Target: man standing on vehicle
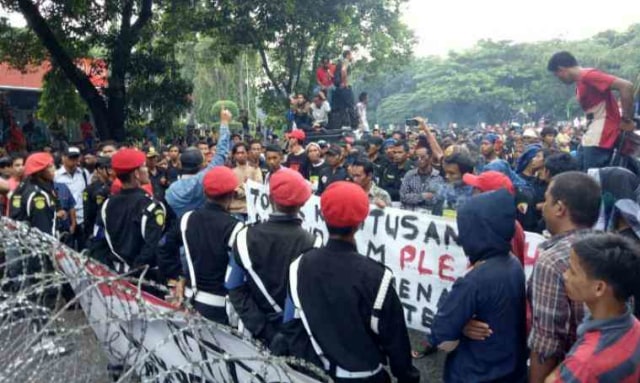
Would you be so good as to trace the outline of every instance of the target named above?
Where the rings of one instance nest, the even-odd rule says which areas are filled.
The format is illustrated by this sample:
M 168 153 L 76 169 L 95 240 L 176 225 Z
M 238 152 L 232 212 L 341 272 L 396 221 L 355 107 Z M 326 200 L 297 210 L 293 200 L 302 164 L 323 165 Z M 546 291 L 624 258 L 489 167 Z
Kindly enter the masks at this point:
M 627 80 L 590 68 L 582 68 L 573 55 L 568 52 L 564 51 L 553 55 L 548 64 L 548 70 L 565 84 L 576 84 L 576 92 L 578 101 L 586 114 L 587 120 L 587 130 L 582 139 L 582 145 L 579 156 L 579 162 L 582 169 L 609 167 L 614 147 L 622 131 L 632 131 L 636 128 L 633 119 L 634 113 L 633 84 Z M 612 90 L 619 91 L 622 113 L 614 96 Z

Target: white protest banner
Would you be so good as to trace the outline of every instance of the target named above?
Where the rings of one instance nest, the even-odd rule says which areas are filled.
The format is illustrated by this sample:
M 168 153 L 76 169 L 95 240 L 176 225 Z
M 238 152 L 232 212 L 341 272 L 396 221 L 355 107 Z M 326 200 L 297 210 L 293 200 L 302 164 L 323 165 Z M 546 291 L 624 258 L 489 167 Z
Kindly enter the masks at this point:
M 396 288 L 405 310 L 405 317 L 408 327 L 422 331 L 429 331 L 439 301 L 445 297 L 456 279 L 464 274 L 468 267 L 468 260 L 462 249 L 457 243 L 458 233 L 455 220 L 394 208 L 379 209 L 372 205 L 368 218 L 356 235 L 357 246 L 360 253 L 384 264 L 392 270 L 396 279 Z M 271 209 L 266 187 L 249 180 L 246 187 L 248 217 L 250 222 L 263 221 L 267 219 Z M 303 227 L 310 232 L 322 236 L 326 243 L 327 235 L 326 227 L 320 211 L 320 198 L 313 196 L 301 210 L 303 218 Z M 525 244 L 526 248 L 525 273 L 529 277 L 537 254 L 537 247 L 544 239 L 541 235 L 534 233 L 526 233 Z

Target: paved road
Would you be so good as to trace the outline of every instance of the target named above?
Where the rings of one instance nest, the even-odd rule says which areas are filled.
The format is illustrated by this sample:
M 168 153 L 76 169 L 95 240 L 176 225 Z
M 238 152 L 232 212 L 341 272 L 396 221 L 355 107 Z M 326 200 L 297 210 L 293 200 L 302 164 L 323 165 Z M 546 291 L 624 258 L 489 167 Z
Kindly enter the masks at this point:
M 52 382 L 71 383 L 81 382 L 106 383 L 112 382 L 106 370 L 107 359 L 92 330 L 87 327 L 87 322 L 82 311 L 78 310 L 65 313 L 64 317 L 66 324 L 69 328 L 82 329 L 81 333 L 73 336 L 73 353 L 47 365 L 46 361 L 40 364 L 36 369 L 31 381 L 46 383 Z M 444 363 L 444 353 L 439 353 L 414 361 L 414 365 L 421 371 L 421 382 L 436 383 L 442 382 L 442 367 Z M 415 331 L 410 331 L 411 345 L 418 345 L 423 336 Z M 138 379 L 129 379 L 128 382 L 136 382 Z

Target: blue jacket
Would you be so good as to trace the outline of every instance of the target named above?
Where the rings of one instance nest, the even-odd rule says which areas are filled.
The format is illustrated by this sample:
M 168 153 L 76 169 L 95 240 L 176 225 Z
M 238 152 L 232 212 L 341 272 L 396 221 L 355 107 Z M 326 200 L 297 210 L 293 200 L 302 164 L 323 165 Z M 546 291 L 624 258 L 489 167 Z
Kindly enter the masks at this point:
M 525 302 L 525 278 L 522 266 L 510 252 L 510 243 L 515 231 L 516 210 L 514 199 L 505 189 L 475 196 L 460 208 L 457 215 L 457 222 L 460 235 L 459 240 L 473 267 L 465 276 L 457 280 L 439 308 L 433 323 L 429 343 L 435 346 L 447 341 L 459 341 L 458 347 L 447 356 L 444 375 L 445 382 L 515 382 L 526 374 L 526 325 Z M 463 328 L 471 318 L 488 323 L 494 333 L 484 341 L 475 341 L 463 336 Z
M 203 180 L 206 173 L 214 167 L 224 165 L 227 156 L 230 148 L 230 133 L 227 126 L 221 124 L 220 129 L 220 135 L 216 149 L 216 154 L 206 168 L 199 171 L 195 176 L 178 180 L 171 184 L 165 194 L 165 199 L 176 215 L 179 219 L 185 213 L 189 211 L 194 210 L 204 205 L 206 199 L 204 194 L 203 185 Z

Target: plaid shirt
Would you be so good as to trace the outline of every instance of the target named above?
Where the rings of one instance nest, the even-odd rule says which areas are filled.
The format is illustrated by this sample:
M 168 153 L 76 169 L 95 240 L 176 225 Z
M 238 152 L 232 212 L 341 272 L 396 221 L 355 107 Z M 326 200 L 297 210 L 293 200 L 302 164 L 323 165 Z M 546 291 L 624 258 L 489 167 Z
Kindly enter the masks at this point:
M 440 202 L 439 197 L 440 189 L 444 186 L 445 182 L 438 171 L 434 169 L 427 175 L 418 173 L 418 169 L 412 169 L 405 174 L 400 190 L 400 200 L 405 209 L 413 210 L 417 208 L 425 208 L 432 209 Z M 426 193 L 431 193 L 433 197 L 427 200 L 422 196 Z
M 577 339 L 577 328 L 585 315 L 584 304 L 571 301 L 567 296 L 563 280 L 563 273 L 568 269 L 570 250 L 573 243 L 592 232 L 591 230 L 577 230 L 558 235 L 543 243 L 539 247 L 540 252 L 534 267 L 530 283 L 531 300 L 533 320 L 531 331 L 528 342 L 529 348 L 540 356 L 542 362 L 551 357 L 563 358 Z

